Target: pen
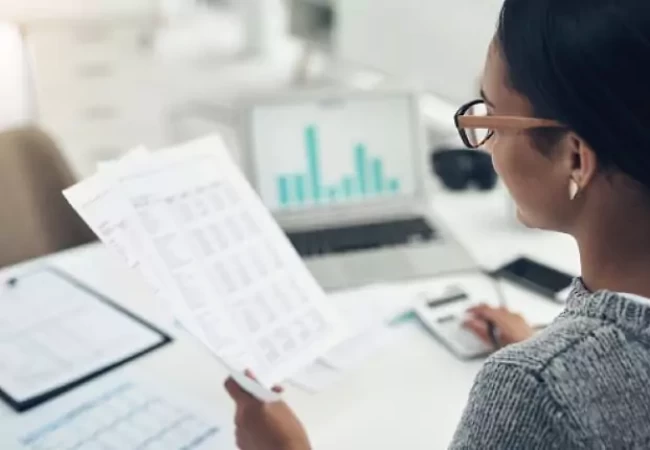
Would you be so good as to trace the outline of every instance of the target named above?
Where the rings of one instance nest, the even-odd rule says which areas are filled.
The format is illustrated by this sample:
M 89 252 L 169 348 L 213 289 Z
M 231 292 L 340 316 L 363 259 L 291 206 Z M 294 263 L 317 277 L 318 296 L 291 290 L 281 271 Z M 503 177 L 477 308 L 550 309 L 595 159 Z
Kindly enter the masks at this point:
M 501 345 L 499 337 L 499 331 L 494 323 L 494 322 L 488 320 L 487 323 L 488 334 L 491 342 L 495 349 L 501 348 Z M 503 290 L 500 281 L 493 276 L 494 285 L 498 297 L 499 305 L 502 309 L 503 308 L 507 307 Z
M 490 339 L 493 346 L 498 349 L 501 346 L 499 340 L 498 335 L 498 331 L 496 325 L 491 321 L 487 321 L 487 328 Z

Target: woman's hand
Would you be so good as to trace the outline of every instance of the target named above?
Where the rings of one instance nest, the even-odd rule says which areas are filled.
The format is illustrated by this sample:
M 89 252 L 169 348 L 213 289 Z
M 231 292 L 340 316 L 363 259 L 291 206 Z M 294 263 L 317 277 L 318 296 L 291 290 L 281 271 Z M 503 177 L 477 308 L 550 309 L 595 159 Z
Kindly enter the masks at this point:
M 264 403 L 255 398 L 241 388 L 231 377 L 225 382 L 225 387 L 229 394 L 236 404 L 236 415 L 235 419 L 237 444 L 240 450 L 310 450 L 310 444 L 305 429 L 298 419 L 285 402 Z M 274 392 L 281 392 L 281 388 L 274 388 Z
M 533 336 L 534 330 L 523 318 L 520 314 L 513 313 L 504 307 L 495 308 L 485 305 L 481 305 L 472 308 L 468 311 L 469 317 L 464 324 L 466 328 L 472 331 L 484 341 L 492 345 L 492 339 L 488 322 L 491 322 L 494 326 L 499 346 L 503 346 L 523 341 Z

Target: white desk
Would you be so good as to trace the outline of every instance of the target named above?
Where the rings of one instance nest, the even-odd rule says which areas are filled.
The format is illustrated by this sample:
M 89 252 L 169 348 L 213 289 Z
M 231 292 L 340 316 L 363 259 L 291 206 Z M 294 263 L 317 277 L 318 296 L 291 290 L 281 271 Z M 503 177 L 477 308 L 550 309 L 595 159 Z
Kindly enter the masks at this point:
M 397 339 L 379 354 L 354 371 L 347 373 L 343 381 L 320 394 L 313 396 L 289 387 L 286 397 L 308 427 L 315 448 L 319 450 L 357 450 L 363 448 L 378 450 L 393 450 L 399 448 L 418 450 L 446 449 L 458 422 L 473 380 L 482 362 L 459 362 L 414 322 L 399 326 Z M 518 254 L 525 253 L 576 273 L 578 268 L 577 250 L 570 240 L 559 235 L 527 231 L 507 222 L 504 193 L 498 191 L 488 194 L 439 194 L 434 203 L 435 210 L 446 218 L 448 223 L 481 263 L 494 267 Z M 164 311 L 160 311 L 143 284 L 114 257 L 100 246 L 91 246 L 53 256 L 40 261 L 61 268 L 137 313 L 166 328 L 170 327 Z M 233 408 L 222 387 L 225 374 L 216 361 L 190 340 L 171 329 L 178 338 L 174 344 L 137 361 L 128 367 L 154 376 L 187 394 L 224 407 L 231 412 Z M 0 437 L 0 448 L 11 449 L 11 445 Z M 0 405 L 0 419 L 10 412 Z M 14 268 L 0 272 L 0 278 L 4 278 Z

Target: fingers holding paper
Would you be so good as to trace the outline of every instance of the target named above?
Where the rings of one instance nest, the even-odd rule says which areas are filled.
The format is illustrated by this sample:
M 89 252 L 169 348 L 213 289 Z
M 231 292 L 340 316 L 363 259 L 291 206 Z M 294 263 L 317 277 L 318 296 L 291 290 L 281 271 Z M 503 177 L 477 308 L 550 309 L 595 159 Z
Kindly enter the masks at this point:
M 260 401 L 241 388 L 234 379 L 230 378 L 225 382 L 225 388 L 236 405 L 236 413 L 235 418 L 237 445 L 242 450 L 310 450 L 310 445 L 305 429 L 288 405 L 282 401 L 267 403 Z M 281 393 L 283 389 L 276 387 L 273 392 Z M 253 375 L 247 372 L 248 376 L 254 379 Z
M 255 375 L 254 375 L 252 371 L 248 370 L 244 372 L 247 377 L 251 379 L 251 380 L 258 381 Z M 271 389 L 275 394 L 280 394 L 284 392 L 284 389 L 280 386 L 275 386 Z

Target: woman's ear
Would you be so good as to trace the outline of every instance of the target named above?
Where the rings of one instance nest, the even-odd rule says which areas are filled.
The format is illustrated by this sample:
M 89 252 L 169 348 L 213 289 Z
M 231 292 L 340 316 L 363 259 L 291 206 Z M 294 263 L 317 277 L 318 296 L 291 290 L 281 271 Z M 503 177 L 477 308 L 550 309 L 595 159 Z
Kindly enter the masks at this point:
M 576 183 L 580 191 L 583 191 L 595 177 L 598 169 L 598 160 L 595 153 L 587 143 L 581 137 L 571 132 L 568 137 L 568 155 L 570 170 L 570 180 Z

